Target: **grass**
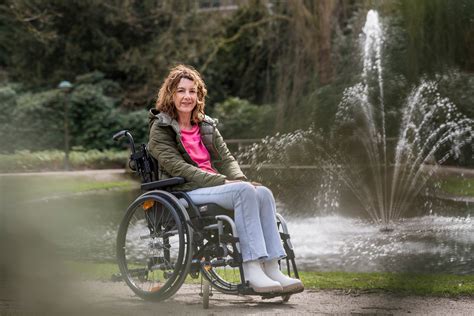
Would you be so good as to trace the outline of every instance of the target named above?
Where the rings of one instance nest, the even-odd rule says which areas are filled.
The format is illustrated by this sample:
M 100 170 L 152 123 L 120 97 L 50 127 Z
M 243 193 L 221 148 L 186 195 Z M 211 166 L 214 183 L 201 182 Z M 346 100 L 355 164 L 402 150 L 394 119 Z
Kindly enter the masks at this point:
M 453 195 L 462 196 L 474 196 L 474 178 L 449 177 L 441 180 L 440 183 L 440 189 L 445 192 Z
M 300 276 L 305 285 L 306 289 L 327 290 L 337 290 L 363 292 L 366 291 L 383 291 L 405 295 L 455 296 L 474 296 L 474 275 L 423 274 L 395 273 L 361 273 L 339 272 L 320 272 L 302 271 Z M 111 280 L 112 275 L 119 272 L 117 264 L 110 263 L 73 262 L 69 261 L 65 265 L 81 278 L 89 280 L 100 280 L 104 281 Z M 200 279 L 195 280 L 188 277 L 186 283 L 199 283 Z
M 46 177 L 42 176 L 14 177 L 6 176 L 0 186 L 5 196 L 13 197 L 21 193 L 22 199 L 29 200 L 53 196 L 60 196 L 91 191 L 117 189 L 130 190 L 128 189 L 138 188 L 137 182 L 131 179 L 124 178 L 110 179 L 94 179 L 93 177 L 81 176 L 50 176 Z
M 338 272 L 302 272 L 301 277 L 307 287 L 326 290 L 331 289 L 364 291 L 379 290 L 402 294 L 419 295 L 452 296 L 467 295 L 471 296 L 474 295 L 474 275 L 429 274 L 391 273 L 360 273 Z

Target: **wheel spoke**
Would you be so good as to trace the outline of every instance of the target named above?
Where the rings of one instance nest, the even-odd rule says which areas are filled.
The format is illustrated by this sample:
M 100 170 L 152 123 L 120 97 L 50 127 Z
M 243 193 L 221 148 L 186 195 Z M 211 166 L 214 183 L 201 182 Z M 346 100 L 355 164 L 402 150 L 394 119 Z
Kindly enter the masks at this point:
M 130 288 L 139 296 L 146 299 L 165 299 L 174 293 L 181 285 L 187 272 L 188 264 L 190 260 L 189 229 L 183 226 L 177 211 L 172 205 L 164 200 L 148 198 L 142 196 L 131 205 L 120 227 L 117 242 L 117 255 L 121 272 Z

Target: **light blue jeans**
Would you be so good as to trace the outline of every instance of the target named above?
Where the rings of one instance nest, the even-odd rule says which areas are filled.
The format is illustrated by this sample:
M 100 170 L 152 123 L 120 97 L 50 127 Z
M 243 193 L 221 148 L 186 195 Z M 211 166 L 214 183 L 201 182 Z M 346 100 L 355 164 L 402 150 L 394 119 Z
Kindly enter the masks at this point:
M 187 193 L 195 204 L 203 204 L 214 203 L 226 209 L 234 210 L 234 219 L 239 237 L 242 256 L 244 262 L 260 259 L 267 260 L 279 259 L 286 256 L 279 234 L 276 222 L 276 209 L 275 200 L 271 191 L 267 188 L 263 186 L 255 186 L 246 182 L 236 182 L 217 186 L 197 189 Z

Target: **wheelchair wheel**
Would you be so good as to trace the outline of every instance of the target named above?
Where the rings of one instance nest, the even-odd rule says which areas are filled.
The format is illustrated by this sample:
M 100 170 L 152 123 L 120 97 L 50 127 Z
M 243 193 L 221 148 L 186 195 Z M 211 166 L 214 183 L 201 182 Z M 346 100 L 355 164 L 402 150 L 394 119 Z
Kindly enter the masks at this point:
M 229 243 L 226 244 L 227 250 L 227 256 L 222 256 L 218 257 L 216 256 L 205 258 L 208 264 L 201 266 L 201 274 L 209 281 L 210 285 L 218 291 L 227 294 L 238 294 L 238 287 L 241 282 L 239 264 L 235 263 L 233 255 L 235 254 L 233 245 Z M 232 264 L 222 265 L 218 263 L 225 261 Z
M 147 300 L 156 300 L 160 301 L 169 298 L 180 288 L 185 279 L 189 269 L 191 254 L 191 237 L 192 232 L 186 223 L 185 217 L 182 212 L 169 197 L 154 193 L 142 195 L 133 202 L 128 209 L 120 225 L 117 240 L 117 258 L 122 277 L 130 288 L 140 297 Z

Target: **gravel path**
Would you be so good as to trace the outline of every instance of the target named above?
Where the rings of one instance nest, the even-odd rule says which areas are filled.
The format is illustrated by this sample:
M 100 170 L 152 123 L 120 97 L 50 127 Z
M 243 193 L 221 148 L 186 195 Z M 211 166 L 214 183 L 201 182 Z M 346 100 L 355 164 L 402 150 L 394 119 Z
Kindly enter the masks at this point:
M 316 314 L 364 314 L 401 315 L 405 314 L 474 315 L 474 298 L 465 298 L 455 299 L 434 297 L 400 296 L 384 293 L 344 293 L 340 291 L 323 291 L 309 290 L 291 297 L 289 302 L 285 303 L 279 298 L 264 300 L 257 296 L 236 296 L 226 295 L 215 292 L 210 301 L 210 309 L 206 310 L 202 308 L 202 301 L 199 295 L 200 285 L 185 285 L 169 301 L 158 303 L 145 302 L 136 297 L 123 283 L 99 282 L 88 282 L 83 284 L 89 294 L 86 299 L 92 301 L 95 306 L 110 312 L 125 315 L 131 314 L 140 315 L 151 315 L 155 314 L 166 315 L 219 315 L 238 314 L 289 315 Z
M 53 301 L 33 302 L 21 305 L 9 300 L 0 301 L 0 315 L 29 314 L 30 311 L 40 315 L 60 314 L 101 315 L 274 315 L 331 315 L 335 314 L 352 315 L 474 315 L 474 297 L 452 298 L 408 296 L 402 296 L 386 293 L 344 293 L 340 291 L 325 291 L 307 290 L 302 293 L 292 296 L 289 302 L 283 304 L 280 298 L 265 300 L 255 296 L 237 296 L 225 295 L 215 292 L 210 301 L 210 309 L 203 309 L 201 299 L 199 295 L 199 285 L 185 285 L 170 299 L 164 302 L 146 302 L 137 297 L 122 283 L 91 281 L 83 281 L 75 285 L 73 298 L 68 295 L 69 299 L 57 299 Z

